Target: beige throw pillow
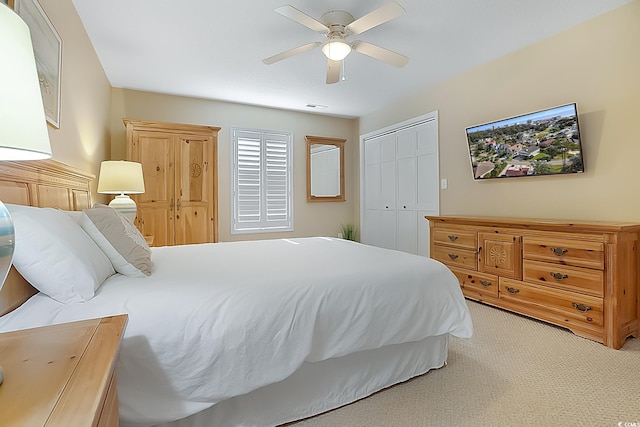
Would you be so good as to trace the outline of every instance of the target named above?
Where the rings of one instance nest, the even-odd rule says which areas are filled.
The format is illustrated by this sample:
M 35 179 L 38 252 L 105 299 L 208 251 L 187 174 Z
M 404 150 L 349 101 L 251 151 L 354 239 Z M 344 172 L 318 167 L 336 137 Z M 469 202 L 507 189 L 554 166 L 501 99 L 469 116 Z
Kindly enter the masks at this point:
M 96 243 L 108 257 L 116 271 L 124 275 L 132 277 L 145 277 L 151 274 L 151 251 L 144 238 L 134 225 L 114 209 L 104 205 L 96 205 L 91 209 L 84 209 L 80 224 L 85 231 Z

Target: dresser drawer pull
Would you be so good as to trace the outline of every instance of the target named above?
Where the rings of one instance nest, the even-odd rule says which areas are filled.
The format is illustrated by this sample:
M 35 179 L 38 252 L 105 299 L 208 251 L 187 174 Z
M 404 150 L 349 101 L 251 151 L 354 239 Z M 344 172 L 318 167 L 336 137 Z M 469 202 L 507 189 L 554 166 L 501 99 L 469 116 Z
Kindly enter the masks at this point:
M 454 235 L 449 235 L 447 236 L 451 242 L 455 242 L 458 238 L 458 236 Z
M 520 292 L 520 290 L 516 288 L 505 286 L 505 289 L 511 294 L 516 294 Z
M 480 280 L 480 284 L 484 287 L 486 288 L 487 287 L 492 285 L 492 282 L 484 280 Z
M 448 256 L 449 256 L 451 260 L 456 260 L 459 256 L 456 254 L 449 253 Z
M 569 250 L 566 248 L 557 248 L 551 247 L 550 249 L 555 255 L 560 256 L 564 255 Z
M 592 310 L 592 307 L 582 304 L 577 304 L 579 303 L 572 302 L 572 306 L 577 310 L 584 313 L 585 312 Z
M 555 279 L 558 281 L 561 281 L 569 277 L 568 276 L 568 275 L 560 273 L 554 272 L 550 272 L 550 275 Z

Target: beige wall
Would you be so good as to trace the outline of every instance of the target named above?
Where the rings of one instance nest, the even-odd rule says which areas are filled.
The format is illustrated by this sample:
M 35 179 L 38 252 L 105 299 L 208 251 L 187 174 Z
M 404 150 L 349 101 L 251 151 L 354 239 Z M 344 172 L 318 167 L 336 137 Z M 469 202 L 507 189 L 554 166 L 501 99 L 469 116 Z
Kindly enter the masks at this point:
M 295 232 L 287 235 L 336 234 L 340 223 L 358 221 L 358 136 L 434 110 L 439 110 L 441 177 L 449 179 L 449 189 L 441 191 L 441 214 L 502 215 L 640 221 L 640 181 L 633 174 L 640 155 L 640 133 L 636 130 L 640 109 L 640 6 L 639 0 L 548 39 L 465 73 L 358 120 L 349 120 L 228 103 L 145 93 L 111 88 L 70 0 L 39 0 L 63 40 L 63 61 L 60 129 L 49 127 L 54 159 L 98 175 L 100 160 L 124 157 L 124 130 L 121 117 L 216 125 L 221 127 L 219 152 L 220 212 L 219 230 L 222 240 L 230 240 L 229 128 L 239 126 L 293 131 L 295 136 Z M 551 177 L 531 177 L 513 180 L 478 182 L 472 180 L 464 132 L 467 126 L 574 101 L 578 104 L 587 172 L 582 175 Z M 307 204 L 305 194 L 304 169 L 304 138 L 306 134 L 347 138 L 347 203 Z
M 62 39 L 63 50 L 61 82 L 60 129 L 49 126 L 49 133 L 54 159 L 99 176 L 100 161 L 108 157 L 110 149 L 110 105 L 111 87 L 71 0 L 38 0 Z M 104 201 L 104 196 L 96 195 L 97 179 L 92 184 L 94 201 Z
M 126 136 L 122 118 L 162 121 L 216 126 L 221 127 L 218 143 L 218 181 L 219 193 L 218 204 L 219 220 L 218 225 L 220 241 L 325 235 L 336 236 L 341 224 L 354 223 L 358 220 L 358 188 L 356 180 L 356 155 L 358 148 L 356 120 L 338 118 L 224 102 L 113 88 L 111 115 L 112 159 L 124 159 L 126 155 Z M 294 136 L 294 231 L 286 233 L 269 233 L 230 235 L 231 221 L 231 175 L 230 132 L 232 127 L 242 127 L 267 130 L 292 131 Z M 306 148 L 305 135 L 310 135 L 345 138 L 346 188 L 346 202 L 308 203 L 306 199 Z
M 364 134 L 400 121 L 435 110 L 439 110 L 440 176 L 448 179 L 449 188 L 441 191 L 441 214 L 490 215 L 574 219 L 640 221 L 640 179 L 636 174 L 640 157 L 640 0 L 625 6 L 545 40 L 458 76 L 360 119 L 360 134 Z M 549 177 L 531 177 L 481 182 L 473 182 L 465 135 L 465 127 L 563 104 L 576 101 L 578 108 L 586 170 L 584 174 Z

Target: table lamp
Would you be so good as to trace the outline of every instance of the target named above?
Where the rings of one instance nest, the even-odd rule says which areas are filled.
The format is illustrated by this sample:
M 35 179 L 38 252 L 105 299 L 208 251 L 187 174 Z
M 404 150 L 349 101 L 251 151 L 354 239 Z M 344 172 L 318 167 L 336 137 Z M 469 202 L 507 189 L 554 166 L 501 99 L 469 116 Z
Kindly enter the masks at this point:
M 3 64 L 0 68 L 0 161 L 13 160 L 37 160 L 51 157 L 51 149 L 41 93 L 29 28 L 21 18 L 5 4 L 0 3 L 0 54 Z M 3 286 L 11 266 L 14 249 L 14 228 L 12 219 L 4 204 L 0 200 L 0 291 Z M 0 365 L 0 385 L 3 381 L 4 375 Z
M 101 163 L 97 193 L 106 194 L 118 194 L 108 205 L 117 210 L 133 223 L 137 214 L 137 208 L 136 204 L 127 194 L 140 194 L 145 192 L 144 181 L 141 163 L 119 160 L 109 160 Z

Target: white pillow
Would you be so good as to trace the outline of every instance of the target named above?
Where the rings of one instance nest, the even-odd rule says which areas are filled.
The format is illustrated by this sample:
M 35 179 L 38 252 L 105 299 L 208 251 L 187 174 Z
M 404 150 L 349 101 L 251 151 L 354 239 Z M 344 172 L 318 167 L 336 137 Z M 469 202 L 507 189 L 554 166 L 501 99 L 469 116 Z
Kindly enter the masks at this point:
M 94 295 L 96 290 L 107 278 L 115 273 L 109 259 L 73 219 L 62 211 L 51 208 L 40 208 L 16 205 L 7 205 L 13 219 L 15 230 L 15 247 L 13 263 L 16 268 L 27 281 L 38 290 L 63 303 L 89 301 Z
M 60 210 L 63 212 L 67 215 L 77 223 L 80 224 L 80 219 L 82 215 L 82 211 L 74 211 Z
M 142 235 L 132 223 L 116 210 L 104 205 L 96 205 L 91 209 L 85 209 L 80 220 L 80 225 L 108 257 L 117 272 L 130 277 L 145 277 L 151 274 L 151 251 Z

